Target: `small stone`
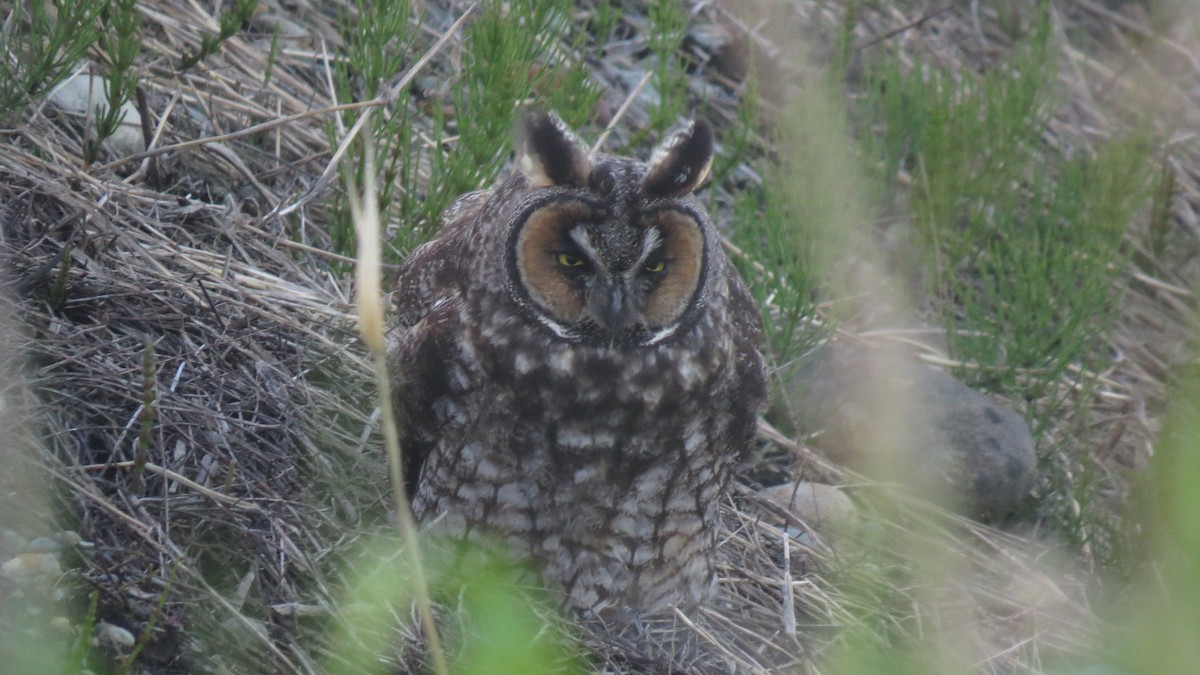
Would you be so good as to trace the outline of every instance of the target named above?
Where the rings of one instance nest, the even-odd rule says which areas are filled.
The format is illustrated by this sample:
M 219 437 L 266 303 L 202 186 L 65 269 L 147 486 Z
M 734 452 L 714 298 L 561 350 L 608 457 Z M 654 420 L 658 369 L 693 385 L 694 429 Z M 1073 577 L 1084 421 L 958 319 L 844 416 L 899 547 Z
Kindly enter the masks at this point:
M 755 494 L 761 498 L 772 502 L 795 516 L 817 532 L 822 538 L 831 539 L 851 528 L 857 521 L 857 509 L 852 500 L 835 486 L 805 482 L 794 482 L 762 489 Z
M 47 97 L 51 103 L 64 112 L 76 115 L 96 114 L 97 108 L 101 115 L 107 110 L 107 82 L 103 77 L 84 74 L 79 74 L 63 82 Z M 110 151 L 119 156 L 126 156 L 145 150 L 141 127 L 141 117 L 132 102 L 126 101 L 121 108 L 121 121 L 116 131 L 102 143 Z
M 53 538 L 48 536 L 42 536 L 34 539 L 26 544 L 23 551 L 27 553 L 57 553 L 61 548 L 61 544 Z
M 136 641 L 134 635 L 127 629 L 104 622 L 98 622 L 96 629 L 96 633 L 99 640 L 103 643 L 118 647 L 128 648 L 133 647 Z
M 83 542 L 83 538 L 77 532 L 70 530 L 64 530 L 54 534 L 53 537 L 61 546 L 69 548 L 80 546 Z
M 21 535 L 11 530 L 4 530 L 0 532 L 0 550 L 12 552 L 16 552 L 22 550 L 27 543 L 27 539 Z
M 52 554 L 24 553 L 14 557 L 0 565 L 0 575 L 15 580 L 26 579 L 37 576 L 52 576 L 56 577 L 61 575 L 61 570 L 56 557 Z
M 61 577 L 63 573 L 57 556 L 52 554 L 41 554 L 41 561 L 42 574 L 49 577 L 56 578 Z
M 250 21 L 252 25 L 273 37 L 277 31 L 279 39 L 296 41 L 312 38 L 312 33 L 307 27 L 280 14 L 268 12 L 259 15 Z

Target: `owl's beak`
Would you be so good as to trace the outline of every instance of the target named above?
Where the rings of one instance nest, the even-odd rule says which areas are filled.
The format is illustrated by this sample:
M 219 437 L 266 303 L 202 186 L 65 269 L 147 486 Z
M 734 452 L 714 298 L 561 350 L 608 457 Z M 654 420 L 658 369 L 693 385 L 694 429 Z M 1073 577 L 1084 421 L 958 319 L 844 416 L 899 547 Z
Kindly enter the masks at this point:
M 588 306 L 589 312 L 597 323 L 610 337 L 614 337 L 628 326 L 635 314 L 635 309 L 625 285 L 620 281 L 616 281 L 606 288 L 598 288 L 588 297 Z

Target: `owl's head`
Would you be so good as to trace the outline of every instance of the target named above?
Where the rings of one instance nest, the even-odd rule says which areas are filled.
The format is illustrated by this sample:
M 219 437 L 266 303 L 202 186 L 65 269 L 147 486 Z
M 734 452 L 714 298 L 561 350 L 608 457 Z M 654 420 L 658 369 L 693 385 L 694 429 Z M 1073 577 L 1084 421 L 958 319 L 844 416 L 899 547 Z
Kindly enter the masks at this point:
M 553 113 L 529 113 L 518 125 L 515 148 L 517 166 L 529 188 L 508 223 L 507 256 L 509 292 L 560 340 L 631 348 L 661 343 L 692 325 L 704 300 L 713 234 L 704 210 L 691 194 L 704 180 L 712 163 L 713 139 L 709 125 L 700 120 L 681 125 L 664 139 L 647 163 L 608 155 L 592 155 L 583 142 Z

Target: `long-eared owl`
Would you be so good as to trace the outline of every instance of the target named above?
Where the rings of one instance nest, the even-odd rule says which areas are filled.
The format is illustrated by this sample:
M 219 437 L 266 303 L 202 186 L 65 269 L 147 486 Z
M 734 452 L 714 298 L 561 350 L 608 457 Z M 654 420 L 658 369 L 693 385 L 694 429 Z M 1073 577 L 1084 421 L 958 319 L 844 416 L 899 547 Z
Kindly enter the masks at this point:
M 647 162 L 592 152 L 552 112 L 527 113 L 516 130 L 514 171 L 493 189 L 465 195 L 447 210 L 439 236 L 413 252 L 401 270 L 397 294 L 398 325 L 391 353 L 391 371 L 398 384 L 394 398 L 406 454 L 406 477 L 416 518 L 456 537 L 496 537 L 532 560 L 570 606 L 586 614 L 608 609 L 646 613 L 674 606 L 692 607 L 714 591 L 719 507 L 736 462 L 748 455 L 766 390 L 764 366 L 758 348 L 763 325 L 753 299 L 721 247 L 719 236 L 694 191 L 707 176 L 714 150 L 711 129 L 702 121 L 688 122 L 666 137 Z

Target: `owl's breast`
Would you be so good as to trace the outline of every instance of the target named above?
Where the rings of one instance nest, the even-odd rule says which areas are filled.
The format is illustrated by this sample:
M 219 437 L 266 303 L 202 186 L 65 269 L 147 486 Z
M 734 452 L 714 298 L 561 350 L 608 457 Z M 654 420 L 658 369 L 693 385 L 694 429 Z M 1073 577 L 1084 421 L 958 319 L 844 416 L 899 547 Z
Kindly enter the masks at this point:
M 465 302 L 447 311 L 447 341 L 421 365 L 442 383 L 428 412 L 436 418 L 433 445 L 412 502 L 416 517 L 458 537 L 488 532 L 541 562 L 545 575 L 563 587 L 575 607 L 594 608 L 613 602 L 648 608 L 667 602 L 691 602 L 706 596 L 710 587 L 718 507 L 735 463 L 753 443 L 753 422 L 761 399 L 760 386 L 745 387 L 745 377 L 760 378 L 761 360 L 747 365 L 746 349 L 718 312 L 705 312 L 692 328 L 665 343 L 637 348 L 599 347 L 559 340 L 522 322 L 519 315 L 484 302 Z

